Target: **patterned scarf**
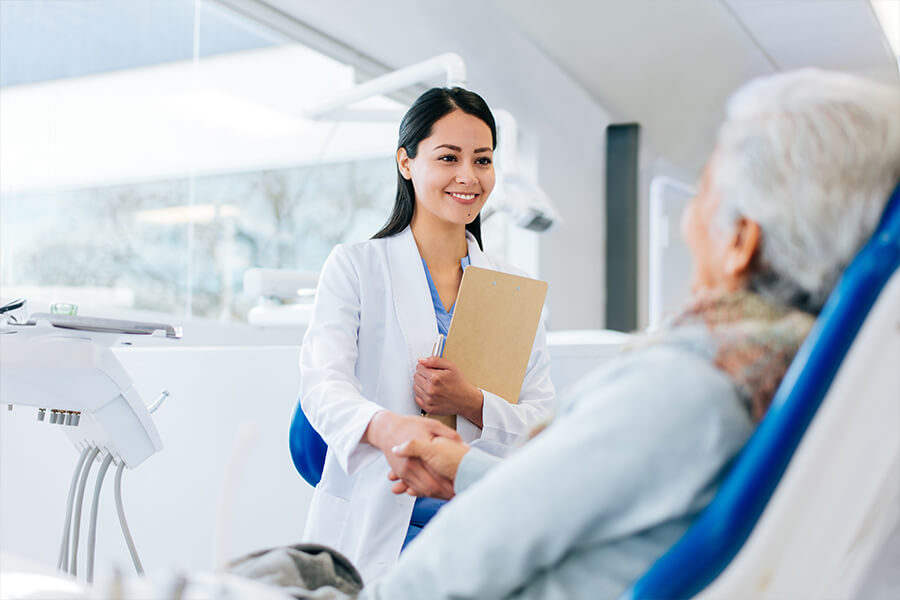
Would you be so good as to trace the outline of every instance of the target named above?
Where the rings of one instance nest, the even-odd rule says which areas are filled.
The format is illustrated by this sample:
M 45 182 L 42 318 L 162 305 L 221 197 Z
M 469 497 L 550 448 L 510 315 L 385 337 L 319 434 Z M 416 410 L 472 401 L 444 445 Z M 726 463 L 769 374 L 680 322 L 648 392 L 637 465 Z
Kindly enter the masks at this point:
M 796 353 L 815 321 L 815 316 L 809 313 L 776 304 L 755 293 L 744 290 L 730 293 L 709 293 L 696 295 L 682 312 L 667 320 L 659 330 L 639 336 L 622 347 L 618 353 L 637 351 L 659 345 L 675 345 L 692 351 L 710 361 L 730 378 L 754 421 L 758 423 L 764 416 L 780 383 Z M 529 438 L 533 438 L 550 425 L 556 415 L 551 414 L 540 421 L 529 433 Z
M 752 292 L 744 290 L 731 293 L 709 293 L 695 296 L 685 310 L 672 318 L 658 331 L 629 344 L 624 350 L 628 351 L 659 344 L 673 344 L 687 347 L 711 359 L 714 365 L 729 376 L 756 423 L 762 419 L 778 387 L 797 351 L 814 323 L 815 315 L 775 304 Z

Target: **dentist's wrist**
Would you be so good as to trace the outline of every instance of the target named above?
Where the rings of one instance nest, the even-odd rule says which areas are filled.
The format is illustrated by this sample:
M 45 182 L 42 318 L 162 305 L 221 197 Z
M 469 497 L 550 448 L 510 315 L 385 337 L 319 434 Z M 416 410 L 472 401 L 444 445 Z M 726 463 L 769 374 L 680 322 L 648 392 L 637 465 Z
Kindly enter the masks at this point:
M 366 442 L 384 452 L 386 444 L 390 445 L 386 439 L 386 433 L 390 428 L 390 423 L 391 419 L 394 415 L 389 411 L 384 409 L 376 412 L 371 418 L 362 438 L 361 442 Z
M 481 429 L 483 426 L 483 417 L 484 395 L 481 389 L 473 385 L 470 391 L 467 395 L 467 399 L 462 410 L 458 413 Z

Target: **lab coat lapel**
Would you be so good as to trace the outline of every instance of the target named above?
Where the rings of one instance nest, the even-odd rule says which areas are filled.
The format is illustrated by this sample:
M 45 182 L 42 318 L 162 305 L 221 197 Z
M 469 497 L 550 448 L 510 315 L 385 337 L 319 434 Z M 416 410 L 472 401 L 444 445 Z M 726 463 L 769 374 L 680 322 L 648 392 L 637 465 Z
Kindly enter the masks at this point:
M 472 234 L 467 231 L 466 233 L 470 263 L 471 266 L 474 266 L 489 269 L 493 269 L 495 268 L 490 262 L 487 256 L 479 247 L 477 242 Z
M 411 229 L 407 227 L 404 231 L 387 239 L 389 267 L 391 278 L 394 304 L 399 323 L 407 345 L 411 372 L 415 367 L 417 359 L 429 355 L 438 333 L 434 309 L 427 280 L 422 263 Z

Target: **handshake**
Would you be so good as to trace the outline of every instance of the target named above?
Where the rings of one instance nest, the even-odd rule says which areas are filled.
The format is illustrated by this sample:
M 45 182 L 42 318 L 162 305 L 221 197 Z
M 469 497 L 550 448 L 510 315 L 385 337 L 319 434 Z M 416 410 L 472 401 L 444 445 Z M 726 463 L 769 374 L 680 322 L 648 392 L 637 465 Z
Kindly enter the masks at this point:
M 405 493 L 415 496 L 449 499 L 454 496 L 454 482 L 459 464 L 470 447 L 461 440 L 457 432 L 434 420 L 415 416 L 400 415 L 387 411 L 375 413 L 363 438 L 383 452 L 391 468 L 387 478 L 394 482 L 392 490 L 396 495 Z

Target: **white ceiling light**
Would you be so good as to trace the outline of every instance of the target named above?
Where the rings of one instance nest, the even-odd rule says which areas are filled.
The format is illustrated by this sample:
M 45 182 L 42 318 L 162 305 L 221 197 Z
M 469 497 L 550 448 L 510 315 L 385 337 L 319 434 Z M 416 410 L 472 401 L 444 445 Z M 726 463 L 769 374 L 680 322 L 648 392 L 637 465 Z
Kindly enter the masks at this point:
M 893 54 L 900 59 L 900 0 L 870 0 L 875 13 L 884 31 L 886 37 L 893 51 Z

